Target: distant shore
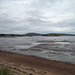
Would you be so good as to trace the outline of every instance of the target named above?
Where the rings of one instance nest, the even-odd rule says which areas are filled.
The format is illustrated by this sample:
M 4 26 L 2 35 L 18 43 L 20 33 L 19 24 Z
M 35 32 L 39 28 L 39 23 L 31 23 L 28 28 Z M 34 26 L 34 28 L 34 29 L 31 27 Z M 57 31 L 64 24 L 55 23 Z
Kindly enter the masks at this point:
M 28 33 L 24 34 L 0 34 L 0 37 L 21 37 L 25 36 L 23 37 L 28 36 L 75 36 L 75 34 L 71 34 L 61 33 L 49 33 L 45 34 L 35 33 Z
M 64 62 L 60 62 L 52 60 L 49 60 L 41 58 L 38 57 L 25 55 L 13 53 L 8 52 L 0 51 L 0 67 L 3 66 L 8 66 L 10 69 L 11 67 L 11 69 L 13 73 L 13 75 L 75 75 L 75 64 L 72 64 Z

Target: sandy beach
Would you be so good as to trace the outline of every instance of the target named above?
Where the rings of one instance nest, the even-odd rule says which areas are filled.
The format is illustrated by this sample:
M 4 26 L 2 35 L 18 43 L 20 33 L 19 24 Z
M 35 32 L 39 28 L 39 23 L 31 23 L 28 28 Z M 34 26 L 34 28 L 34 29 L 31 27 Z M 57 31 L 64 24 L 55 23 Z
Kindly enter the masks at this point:
M 75 64 L 73 64 L 62 62 L 55 61 L 51 60 L 47 60 L 42 58 L 39 58 L 34 56 L 30 56 L 19 54 L 7 52 L 0 51 L 0 67 L 5 66 L 7 66 L 12 70 L 13 74 L 14 75 L 75 75 Z

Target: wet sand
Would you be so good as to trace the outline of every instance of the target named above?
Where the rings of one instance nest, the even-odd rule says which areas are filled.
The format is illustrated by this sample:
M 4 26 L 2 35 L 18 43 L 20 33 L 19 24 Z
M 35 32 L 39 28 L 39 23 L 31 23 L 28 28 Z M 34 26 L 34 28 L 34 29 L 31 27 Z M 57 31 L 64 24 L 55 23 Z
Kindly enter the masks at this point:
M 41 58 L 37 58 L 39 57 L 25 55 L 13 53 L 0 51 L 0 67 L 5 66 L 7 66 L 12 70 L 13 74 L 14 75 L 75 75 L 75 64 L 73 64 L 62 62 L 54 61 Z

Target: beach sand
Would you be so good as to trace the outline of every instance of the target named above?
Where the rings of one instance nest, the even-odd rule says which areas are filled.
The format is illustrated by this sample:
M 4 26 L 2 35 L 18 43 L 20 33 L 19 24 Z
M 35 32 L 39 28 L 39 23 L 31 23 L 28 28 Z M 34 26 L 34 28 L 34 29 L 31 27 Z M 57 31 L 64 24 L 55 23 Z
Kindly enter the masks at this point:
M 56 61 L 52 60 L 48 60 L 46 59 L 33 56 L 24 55 L 20 54 L 13 53 L 0 51 L 0 67 L 7 66 L 10 68 L 13 73 L 13 75 L 75 75 L 75 64 L 71 64 L 69 63 Z

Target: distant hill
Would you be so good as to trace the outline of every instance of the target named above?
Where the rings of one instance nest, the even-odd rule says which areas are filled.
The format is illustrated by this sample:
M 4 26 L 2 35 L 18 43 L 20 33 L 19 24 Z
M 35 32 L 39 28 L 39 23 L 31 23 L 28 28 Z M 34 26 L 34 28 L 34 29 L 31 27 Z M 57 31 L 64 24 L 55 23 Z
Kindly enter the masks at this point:
M 29 33 L 25 34 L 25 36 L 42 36 L 42 34 L 36 33 Z
M 0 37 L 12 37 L 25 36 L 75 36 L 75 34 L 70 34 L 58 33 L 51 33 L 45 34 L 33 33 L 28 33 L 24 34 L 0 34 Z

